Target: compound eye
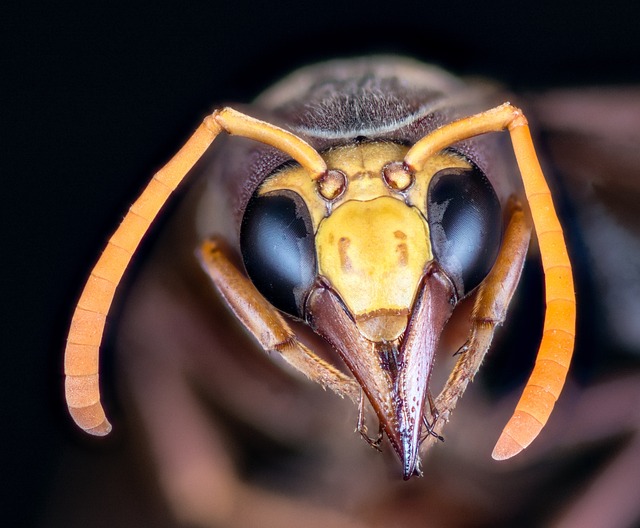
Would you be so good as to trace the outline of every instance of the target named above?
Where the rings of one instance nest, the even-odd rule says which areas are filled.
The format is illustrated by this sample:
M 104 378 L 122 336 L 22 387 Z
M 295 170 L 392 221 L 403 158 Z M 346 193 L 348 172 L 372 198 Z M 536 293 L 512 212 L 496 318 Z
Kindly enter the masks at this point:
M 431 242 L 434 256 L 454 283 L 460 299 L 479 285 L 492 268 L 500 248 L 502 235 L 502 215 L 500 203 L 491 184 L 483 172 L 476 167 L 470 168 L 447 168 L 436 173 L 430 182 L 427 200 L 427 209 L 429 220 Z
M 249 202 L 242 221 L 240 236 L 240 244 L 243 261 L 248 275 L 262 295 L 274 306 L 284 312 L 302 319 L 305 298 L 316 277 L 317 269 L 314 236 L 310 215 L 307 207 L 301 196 L 294 192 L 283 190 L 260 195 L 255 194 Z

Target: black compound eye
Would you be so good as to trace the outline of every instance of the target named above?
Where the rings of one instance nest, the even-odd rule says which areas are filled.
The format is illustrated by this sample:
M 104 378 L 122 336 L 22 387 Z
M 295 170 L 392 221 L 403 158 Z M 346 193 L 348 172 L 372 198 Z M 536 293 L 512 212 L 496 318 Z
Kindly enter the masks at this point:
M 242 256 L 247 273 L 262 295 L 277 308 L 291 315 L 302 318 L 305 298 L 316 277 L 317 271 L 314 235 L 309 211 L 304 201 L 297 193 L 285 190 L 266 194 L 261 196 L 254 195 L 249 202 L 241 224 L 240 243 Z
M 427 206 L 433 255 L 454 283 L 459 296 L 462 297 L 478 286 L 492 268 L 500 248 L 502 235 L 502 215 L 500 203 L 494 190 L 484 173 L 476 167 L 443 169 L 435 174 L 429 185 Z

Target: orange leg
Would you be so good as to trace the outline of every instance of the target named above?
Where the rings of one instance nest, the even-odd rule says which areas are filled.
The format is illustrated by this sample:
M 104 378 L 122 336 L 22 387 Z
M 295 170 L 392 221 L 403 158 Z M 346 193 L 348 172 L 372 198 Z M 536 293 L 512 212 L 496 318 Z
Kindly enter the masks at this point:
M 347 396 L 355 402 L 360 399 L 361 389 L 355 379 L 343 373 L 317 356 L 299 341 L 281 314 L 269 303 L 261 295 L 250 280 L 246 277 L 231 263 L 222 250 L 214 241 L 205 241 L 201 247 L 200 254 L 202 265 L 226 303 L 246 328 L 256 339 L 265 351 L 274 351 L 280 353 L 287 362 L 311 379 L 332 390 L 341 396 Z
M 530 240 L 531 229 L 520 206 L 514 205 L 513 210 L 498 257 L 490 273 L 480 286 L 476 297 L 471 319 L 471 328 L 470 337 L 460 351 L 460 358 L 457 362 L 443 389 L 436 399 L 433 406 L 435 422 L 425 447 L 435 443 L 442 431 L 457 403 L 478 370 L 490 346 L 496 327 L 504 322 L 509 305 L 519 282 Z
M 430 156 L 458 141 L 486 133 L 509 130 L 514 150 L 529 204 L 540 250 L 545 279 L 546 310 L 543 335 L 534 369 L 513 415 L 506 426 L 493 451 L 492 457 L 499 460 L 512 457 L 528 446 L 538 435 L 548 418 L 564 384 L 572 355 L 575 336 L 576 303 L 570 262 L 564 241 L 562 229 L 556 214 L 550 193 L 536 155 L 526 119 L 520 110 L 506 103 L 493 109 L 443 126 L 419 141 L 405 155 L 405 165 L 412 171 L 419 170 Z
M 100 436 L 108 434 L 111 428 L 100 402 L 99 383 L 99 349 L 108 313 L 118 285 L 144 235 L 166 201 L 221 131 L 254 139 L 273 146 L 289 154 L 308 170 L 311 178 L 318 179 L 326 170 L 326 165 L 317 152 L 297 136 L 275 126 L 256 120 L 226 107 L 207 117 L 183 147 L 153 178 L 133 205 L 108 243 L 101 257 L 92 271 L 79 300 L 71 322 L 65 354 L 66 398 L 70 413 L 78 425 L 89 433 Z

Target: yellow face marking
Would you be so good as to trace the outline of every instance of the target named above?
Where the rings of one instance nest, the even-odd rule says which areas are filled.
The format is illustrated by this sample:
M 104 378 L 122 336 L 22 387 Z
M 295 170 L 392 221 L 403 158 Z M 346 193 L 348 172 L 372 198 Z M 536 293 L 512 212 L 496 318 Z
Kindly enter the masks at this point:
M 426 265 L 432 258 L 427 224 L 419 211 L 394 198 L 385 196 L 367 201 L 350 201 L 337 208 L 329 217 L 322 221 L 316 236 L 316 248 L 318 256 L 319 273 L 326 277 L 342 298 L 358 323 L 369 320 L 373 314 L 384 314 L 404 317 L 405 324 Z

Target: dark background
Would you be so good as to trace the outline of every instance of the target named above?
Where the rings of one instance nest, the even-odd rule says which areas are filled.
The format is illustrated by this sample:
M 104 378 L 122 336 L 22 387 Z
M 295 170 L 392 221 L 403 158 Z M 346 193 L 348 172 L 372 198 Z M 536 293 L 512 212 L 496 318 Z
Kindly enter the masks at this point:
M 231 2 L 197 2 L 99 7 L 77 4 L 25 3 L 19 12 L 2 13 L 2 99 L 0 105 L 2 140 L 2 275 L 2 378 L 1 503 L 10 507 L 0 518 L 4 526 L 43 526 L 42 516 L 64 450 L 99 451 L 96 443 L 86 440 L 72 427 L 63 403 L 62 354 L 65 334 L 79 290 L 105 241 L 151 174 L 171 156 L 204 115 L 221 102 L 245 102 L 290 69 L 323 58 L 374 52 L 397 52 L 436 62 L 459 73 L 492 76 L 518 91 L 540 90 L 553 86 L 580 86 L 640 82 L 638 10 L 633 1 L 609 0 L 606 6 L 574 1 L 552 6 L 520 2 L 421 2 L 417 4 L 373 1 L 350 4 L 344 1 L 300 2 L 286 7 L 270 2 L 238 0 Z

